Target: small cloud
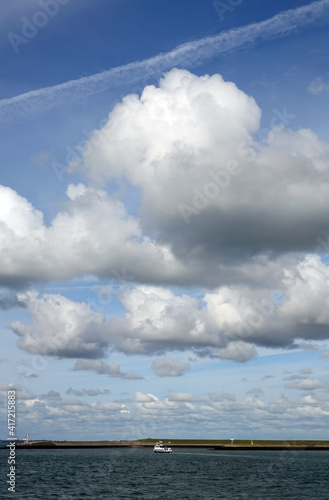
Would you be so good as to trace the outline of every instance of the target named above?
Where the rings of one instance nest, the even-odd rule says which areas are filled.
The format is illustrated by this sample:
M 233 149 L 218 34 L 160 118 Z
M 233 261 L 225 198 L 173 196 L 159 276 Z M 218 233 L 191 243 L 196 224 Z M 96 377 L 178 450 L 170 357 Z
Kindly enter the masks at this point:
M 275 378 L 275 376 L 273 375 L 266 375 L 262 377 L 262 380 L 265 380 Z
M 139 391 L 138 391 L 136 392 L 135 393 L 135 402 L 140 403 L 150 402 L 159 401 L 159 398 L 154 395 L 150 393 L 143 393 Z
M 222 393 L 210 393 L 208 394 L 209 400 L 215 402 L 232 401 L 236 401 L 237 398 L 236 397 L 234 394 L 230 393 L 220 392 Z
M 247 391 L 246 390 L 246 394 L 250 394 L 255 396 L 258 397 L 261 395 L 265 394 L 264 393 L 262 389 L 263 388 L 257 387 L 253 388 L 252 388 Z
M 302 374 L 307 375 L 312 373 L 312 369 L 310 368 L 304 368 L 306 369 L 301 369 L 298 371 Z
M 298 373 L 292 374 L 288 376 L 283 377 L 283 380 L 291 381 L 292 380 L 302 380 L 307 378 L 304 376 L 312 374 L 312 369 L 310 368 L 304 368 L 306 369 L 302 369 L 298 370 Z
M 294 342 L 293 347 L 304 350 L 305 351 L 315 351 L 320 349 L 319 345 L 313 342 Z
M 120 366 L 116 363 L 109 364 L 103 361 L 99 360 L 78 359 L 74 367 L 74 371 L 86 370 L 90 370 L 95 372 L 98 374 L 106 374 L 113 378 L 132 379 L 141 379 L 145 378 L 142 375 L 130 373 L 125 373 L 121 371 Z
M 310 390 L 314 390 L 323 387 L 323 385 L 320 381 L 316 379 L 304 378 L 304 379 L 299 382 L 300 383 L 292 384 L 287 384 L 284 386 L 288 389 L 293 389 Z
M 219 358 L 223 360 L 230 360 L 241 363 L 244 363 L 252 359 L 257 357 L 257 351 L 254 345 L 249 344 L 241 341 L 234 342 L 230 342 L 225 348 L 215 348 L 211 349 L 208 355 L 214 358 Z
M 97 389 L 86 389 L 76 390 L 72 388 L 70 388 L 66 390 L 65 394 L 77 396 L 77 397 L 82 396 L 95 396 L 107 394 L 110 394 L 110 391 L 107 389 L 103 390 Z
M 52 390 L 50 390 L 47 394 L 40 396 L 46 399 L 53 400 L 60 400 L 61 398 L 61 396 L 59 392 Z
M 30 391 L 19 385 L 6 382 L 0 382 L 0 398 L 7 399 L 9 390 L 15 390 L 17 398 L 21 400 L 28 400 L 35 399 L 36 395 Z
M 323 92 L 327 92 L 329 89 L 329 84 L 325 83 L 322 78 L 323 77 L 319 77 L 315 79 L 309 84 L 308 89 L 309 92 L 315 95 L 318 95 Z
M 319 403 L 318 399 L 314 398 L 314 396 L 309 394 L 301 397 L 301 401 L 303 404 L 310 405 L 314 405 L 314 404 L 318 405 Z
M 190 393 L 189 392 L 185 393 L 181 392 L 176 392 L 172 390 L 170 390 L 168 395 L 167 398 L 169 401 L 182 402 L 197 402 L 201 400 L 199 397 L 194 396 Z
M 124 403 L 132 403 L 133 401 L 133 399 L 129 398 L 119 398 L 114 400 L 113 399 L 113 403 L 121 404 Z
M 162 377 L 172 377 L 181 376 L 187 371 L 191 369 L 189 363 L 185 363 L 178 361 L 176 361 L 169 357 L 170 358 L 158 359 L 152 362 L 151 368 L 153 369 L 157 376 Z
M 329 358 L 329 351 L 328 351 L 326 352 L 325 352 L 321 354 L 320 354 L 319 358 Z
M 289 381 L 294 380 L 300 380 L 306 378 L 303 375 L 299 374 L 294 374 L 287 376 L 283 377 L 283 380 Z

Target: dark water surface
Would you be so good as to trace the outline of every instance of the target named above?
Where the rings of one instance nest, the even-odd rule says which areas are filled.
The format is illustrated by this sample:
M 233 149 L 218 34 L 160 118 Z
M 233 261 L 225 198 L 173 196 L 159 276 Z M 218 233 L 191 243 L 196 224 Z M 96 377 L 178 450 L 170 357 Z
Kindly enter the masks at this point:
M 235 500 L 250 499 L 257 500 L 286 499 L 329 500 L 329 451 L 230 451 L 222 451 L 177 449 L 171 454 L 154 454 L 151 449 L 81 449 L 53 450 L 16 450 L 16 493 L 7 492 L 6 475 L 8 473 L 7 450 L 0 450 L 0 499 L 44 500 L 61 499 L 66 500 L 101 499 L 168 499 L 173 500 L 196 499 L 212 500 L 216 499 Z

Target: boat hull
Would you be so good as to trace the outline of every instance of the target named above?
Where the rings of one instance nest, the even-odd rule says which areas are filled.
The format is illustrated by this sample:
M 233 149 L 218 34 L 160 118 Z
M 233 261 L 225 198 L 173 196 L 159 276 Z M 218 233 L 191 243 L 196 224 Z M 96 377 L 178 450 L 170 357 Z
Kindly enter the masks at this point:
M 153 451 L 156 453 L 172 453 L 172 449 L 169 447 L 163 445 L 162 442 L 157 442 L 153 449 Z

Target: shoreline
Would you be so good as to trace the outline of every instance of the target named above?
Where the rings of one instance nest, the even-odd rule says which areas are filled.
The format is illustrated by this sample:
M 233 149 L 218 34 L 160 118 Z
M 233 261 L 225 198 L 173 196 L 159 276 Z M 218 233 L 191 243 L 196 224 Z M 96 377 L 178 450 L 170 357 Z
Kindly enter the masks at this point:
M 304 443 L 298 444 L 281 442 L 275 443 L 268 443 L 240 444 L 228 444 L 221 442 L 195 442 L 186 440 L 185 442 L 176 442 L 172 440 L 169 445 L 174 449 L 181 448 L 204 449 L 232 451 L 236 450 L 255 451 L 263 451 L 267 450 L 274 451 L 329 451 L 329 442 L 313 444 Z M 21 443 L 17 443 L 16 448 L 20 450 L 23 449 L 73 449 L 108 448 L 122 448 L 145 449 L 151 449 L 154 447 L 156 440 L 144 441 L 139 441 L 33 441 L 26 444 Z

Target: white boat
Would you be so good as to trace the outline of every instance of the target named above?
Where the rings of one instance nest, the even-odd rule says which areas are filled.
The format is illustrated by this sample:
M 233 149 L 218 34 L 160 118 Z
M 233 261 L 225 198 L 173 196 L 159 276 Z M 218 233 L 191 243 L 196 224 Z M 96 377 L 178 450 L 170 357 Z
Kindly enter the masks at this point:
M 165 446 L 162 441 L 158 441 L 155 445 L 153 449 L 154 452 L 159 453 L 172 453 L 172 448 L 170 447 Z

